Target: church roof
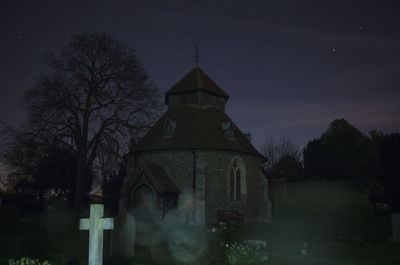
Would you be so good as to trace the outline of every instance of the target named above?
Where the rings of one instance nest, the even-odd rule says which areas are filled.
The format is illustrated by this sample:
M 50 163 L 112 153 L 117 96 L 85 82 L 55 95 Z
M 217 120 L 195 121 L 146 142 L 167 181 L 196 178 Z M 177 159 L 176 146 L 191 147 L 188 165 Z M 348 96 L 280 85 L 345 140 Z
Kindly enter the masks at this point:
M 166 192 L 179 193 L 180 191 L 169 177 L 165 171 L 162 167 L 162 166 L 155 162 L 147 160 L 141 160 L 143 161 L 142 166 L 145 170 L 146 172 L 152 180 L 153 184 L 158 192 Z
M 218 86 L 209 76 L 205 74 L 203 70 L 197 67 L 196 67 L 187 74 L 178 82 L 165 92 L 165 100 L 168 104 L 168 96 L 172 94 L 176 94 L 188 92 L 199 91 L 204 91 L 223 97 L 227 100 L 230 96 Z
M 143 172 L 144 172 L 151 182 L 155 190 L 160 193 L 180 193 L 179 189 L 170 178 L 161 165 L 155 162 L 143 159 L 139 161 L 139 165 L 133 177 L 128 178 L 125 183 L 122 190 L 123 193 L 128 193 L 132 188 L 141 184 L 137 181 Z
M 203 149 L 226 150 L 243 152 L 257 155 L 264 159 L 264 158 L 254 147 L 249 140 L 231 120 L 229 116 L 225 113 L 213 107 L 200 107 L 192 105 L 182 105 L 175 108 L 168 110 L 156 123 L 143 138 L 134 149 L 134 152 L 139 152 L 155 150 L 182 149 Z M 165 124 L 168 124 L 168 121 L 174 121 L 175 127 L 172 135 L 165 135 Z M 228 137 L 224 129 L 227 123 L 231 124 L 232 133 Z

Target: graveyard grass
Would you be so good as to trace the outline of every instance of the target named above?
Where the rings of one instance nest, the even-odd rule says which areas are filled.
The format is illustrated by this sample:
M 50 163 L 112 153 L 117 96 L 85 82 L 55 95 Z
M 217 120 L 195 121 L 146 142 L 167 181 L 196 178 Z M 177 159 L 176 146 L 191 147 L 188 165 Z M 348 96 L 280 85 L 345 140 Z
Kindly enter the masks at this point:
M 259 224 L 248 225 L 220 233 L 210 233 L 210 240 L 209 247 L 200 264 L 223 265 L 223 247 L 219 246 L 220 241 L 231 243 L 248 239 L 267 239 L 267 248 L 271 254 L 269 264 L 274 265 L 386 265 L 400 264 L 400 244 L 391 243 L 388 238 L 391 234 L 391 215 L 375 216 L 367 198 L 359 194 L 348 182 L 324 182 L 314 181 L 312 182 L 293 183 L 288 186 L 288 194 L 280 203 L 279 214 L 273 223 L 267 225 Z M 36 215 L 32 214 L 18 214 L 16 210 L 4 205 L 0 210 L 0 264 L 8 264 L 8 258 L 32 257 L 43 260 L 48 259 L 52 265 L 68 265 L 87 264 L 89 236 L 87 231 L 79 231 L 79 223 L 72 214 L 61 207 L 54 206 L 53 211 Z M 135 259 L 128 261 L 110 259 L 108 255 L 110 231 L 105 230 L 104 235 L 104 264 L 130 264 L 145 265 L 158 264 L 150 259 L 150 249 L 137 247 Z M 159 247 L 157 255 L 162 256 L 163 264 L 174 264 L 166 247 Z M 308 256 L 302 256 L 301 249 L 306 241 L 308 245 Z M 105 217 L 109 217 L 105 208 Z

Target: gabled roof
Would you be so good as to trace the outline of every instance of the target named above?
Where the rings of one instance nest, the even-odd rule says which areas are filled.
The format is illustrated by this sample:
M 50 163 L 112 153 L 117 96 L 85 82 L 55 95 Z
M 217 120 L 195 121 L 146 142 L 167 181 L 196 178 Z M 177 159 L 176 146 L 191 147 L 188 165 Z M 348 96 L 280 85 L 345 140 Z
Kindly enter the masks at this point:
M 7 192 L 7 188 L 0 180 L 0 193 L 2 192 L 6 193 L 4 192 Z
M 187 74 L 178 82 L 165 92 L 165 100 L 168 104 L 168 96 L 172 94 L 176 94 L 188 92 L 199 91 L 204 91 L 216 95 L 223 97 L 227 100 L 230 96 L 218 86 L 209 76 L 205 74 L 203 70 L 197 67 L 196 67 Z
M 203 149 L 224 150 L 244 152 L 260 156 L 261 159 L 265 159 L 254 147 L 246 136 L 240 130 L 232 121 L 233 139 L 228 138 L 223 129 L 223 124 L 231 121 L 230 117 L 224 112 L 212 107 L 200 107 L 192 105 L 181 105 L 166 112 L 147 133 L 134 149 L 134 152 L 139 152 L 155 150 L 182 149 Z M 167 119 L 176 121 L 176 126 L 174 134 L 168 137 L 164 136 L 164 124 Z
M 142 164 L 141 165 L 145 171 L 146 173 L 151 179 L 156 190 L 161 193 L 167 192 L 172 193 L 179 193 L 180 191 L 169 177 L 165 171 L 162 167 L 162 166 L 155 162 L 147 160 L 142 160 Z
M 143 173 L 147 176 L 153 187 L 158 193 L 180 193 L 179 189 L 169 177 L 165 171 L 162 166 L 155 162 L 147 160 L 139 160 L 138 167 L 134 175 L 126 180 L 122 190 L 123 193 L 130 193 L 131 189 L 141 185 L 140 177 Z

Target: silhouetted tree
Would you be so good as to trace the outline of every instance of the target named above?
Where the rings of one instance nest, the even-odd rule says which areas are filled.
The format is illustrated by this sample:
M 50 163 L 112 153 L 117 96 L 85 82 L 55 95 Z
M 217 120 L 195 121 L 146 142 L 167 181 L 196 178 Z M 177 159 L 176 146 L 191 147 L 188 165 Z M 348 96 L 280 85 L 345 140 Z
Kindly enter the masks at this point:
M 382 182 L 384 190 L 384 195 L 390 204 L 396 211 L 400 211 L 400 194 L 399 190 L 400 184 L 400 133 L 392 133 L 383 137 L 381 155 L 384 171 L 382 177 Z
M 39 162 L 36 170 L 33 176 L 34 183 L 39 194 L 39 198 L 42 199 L 43 194 L 50 189 L 55 189 L 65 194 L 69 193 L 69 199 L 72 199 L 75 193 L 74 191 L 75 187 L 74 186 L 77 173 L 77 158 L 75 154 L 67 150 L 57 149 L 50 152 Z M 91 174 L 89 171 L 87 174 Z M 86 183 L 87 186 L 90 183 Z
M 368 137 L 362 133 L 344 119 L 336 119 L 331 123 L 329 127 L 322 135 L 320 139 L 314 140 L 307 145 L 303 152 L 305 169 L 308 177 L 317 177 L 331 179 L 348 179 L 365 178 L 371 174 L 367 169 L 371 159 L 368 149 L 370 145 L 370 141 Z
M 300 153 L 298 145 L 288 138 L 282 137 L 277 141 L 273 138 L 269 138 L 265 142 L 261 148 L 261 153 L 268 159 L 264 165 L 267 174 L 271 177 L 285 177 L 289 181 L 294 181 L 303 179 L 303 167 L 302 162 L 300 158 L 301 153 Z
M 85 184 L 91 181 L 87 174 L 93 167 L 102 146 L 113 149 L 114 153 L 120 155 L 126 151 L 124 147 L 129 139 L 129 135 L 148 127 L 159 114 L 160 108 L 158 90 L 151 82 L 145 71 L 136 58 L 135 52 L 124 44 L 105 34 L 92 34 L 84 33 L 75 35 L 64 50 L 58 55 L 51 53 L 46 57 L 46 62 L 49 67 L 50 72 L 42 76 L 34 87 L 25 92 L 24 100 L 28 113 L 28 129 L 36 135 L 45 135 L 48 141 L 60 143 L 76 154 L 77 162 L 77 172 L 75 184 L 75 190 L 74 205 L 79 208 L 83 204 Z
M 382 179 L 382 175 L 384 172 L 384 167 L 382 159 L 382 151 L 383 141 L 385 136 L 383 132 L 379 130 L 374 130 L 369 132 L 369 144 L 367 150 L 369 160 L 366 166 L 366 171 L 367 169 L 370 175 L 370 176 L 374 176 L 374 178 L 378 179 Z
M 25 131 L 25 129 L 17 129 L 6 126 L 1 127 L 2 142 L 2 152 L 1 161 L 8 166 L 11 170 L 7 177 L 9 183 L 18 194 L 22 194 L 33 188 L 33 174 L 36 170 L 39 162 L 45 155 L 48 149 L 51 148 L 52 144 L 34 133 Z
M 324 162 L 325 164 L 325 150 L 320 139 L 315 139 L 307 143 L 307 146 L 303 150 L 304 173 L 307 178 L 316 179 L 322 179 L 326 172 Z
M 301 154 L 298 145 L 290 139 L 285 137 L 281 137 L 277 142 L 274 138 L 268 138 L 265 142 L 261 147 L 261 153 L 268 159 L 264 165 L 267 172 L 272 169 L 279 160 L 284 156 L 291 156 L 295 158 L 299 161 Z
M 299 159 L 292 155 L 284 155 L 277 161 L 279 162 L 275 163 L 271 170 L 271 175 L 275 177 L 283 177 L 287 179 L 287 181 L 296 181 L 303 180 L 303 167 L 302 163 Z

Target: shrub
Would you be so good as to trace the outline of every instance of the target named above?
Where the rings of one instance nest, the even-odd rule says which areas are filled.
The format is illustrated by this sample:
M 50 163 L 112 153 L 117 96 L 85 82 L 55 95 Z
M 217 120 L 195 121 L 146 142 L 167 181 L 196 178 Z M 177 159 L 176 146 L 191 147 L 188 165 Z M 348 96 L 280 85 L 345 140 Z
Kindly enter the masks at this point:
M 38 259 L 31 259 L 28 257 L 24 257 L 18 260 L 10 259 L 9 260 L 9 265 L 52 265 L 46 260 L 40 263 Z
M 227 259 L 228 264 L 233 265 L 241 265 L 260 264 L 262 256 L 256 251 L 251 249 L 247 246 L 241 243 L 234 243 L 230 245 L 228 244 L 224 245 L 227 249 L 228 250 L 224 253 Z

